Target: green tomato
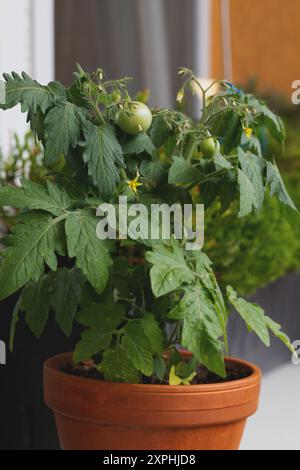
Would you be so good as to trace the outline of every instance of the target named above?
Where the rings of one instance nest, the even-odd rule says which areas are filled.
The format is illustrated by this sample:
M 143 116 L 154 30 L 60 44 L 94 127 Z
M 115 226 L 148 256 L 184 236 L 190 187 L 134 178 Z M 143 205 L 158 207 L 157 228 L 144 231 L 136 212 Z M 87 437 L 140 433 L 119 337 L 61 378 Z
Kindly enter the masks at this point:
M 117 119 L 117 123 L 121 130 L 126 134 L 135 135 L 141 132 L 146 131 L 150 128 L 152 121 L 152 114 L 149 108 L 144 103 L 138 102 L 132 102 L 132 105 L 129 110 L 121 110 L 118 115 Z
M 200 142 L 200 149 L 203 154 L 204 157 L 211 158 L 215 155 L 216 151 L 219 151 L 220 149 L 220 145 L 218 141 L 214 138 L 212 137 L 210 137 L 205 139 Z

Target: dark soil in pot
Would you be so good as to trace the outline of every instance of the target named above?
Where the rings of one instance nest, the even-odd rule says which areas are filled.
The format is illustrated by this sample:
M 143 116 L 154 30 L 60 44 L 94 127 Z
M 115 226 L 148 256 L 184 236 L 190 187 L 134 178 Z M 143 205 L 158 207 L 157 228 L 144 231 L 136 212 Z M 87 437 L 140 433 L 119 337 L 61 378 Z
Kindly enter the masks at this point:
M 191 382 L 190 385 L 212 384 L 228 382 L 245 378 L 251 375 L 251 370 L 243 365 L 233 362 L 234 363 L 226 362 L 226 378 L 222 378 L 210 371 L 204 366 L 201 366 L 196 369 L 197 374 Z M 61 368 L 61 371 L 68 374 L 89 379 L 99 380 L 103 381 L 104 379 L 102 374 L 98 370 L 91 360 L 90 361 L 74 365 L 70 362 Z M 169 385 L 166 379 L 163 383 L 157 381 L 156 377 L 149 377 L 143 376 L 141 384 L 150 384 Z

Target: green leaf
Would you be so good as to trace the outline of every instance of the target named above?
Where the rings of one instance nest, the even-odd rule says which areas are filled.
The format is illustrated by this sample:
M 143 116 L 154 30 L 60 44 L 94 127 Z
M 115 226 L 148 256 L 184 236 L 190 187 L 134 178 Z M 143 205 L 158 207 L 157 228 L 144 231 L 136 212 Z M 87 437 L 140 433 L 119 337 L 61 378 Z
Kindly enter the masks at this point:
M 76 79 L 66 91 L 68 101 L 70 101 L 77 105 L 88 109 L 90 108 L 90 104 L 89 99 L 86 95 L 85 93 L 84 86 L 85 81 L 80 79 Z M 100 99 L 100 93 L 97 98 Z
M 148 252 L 145 254 L 147 261 L 153 265 L 150 271 L 151 284 L 153 293 L 157 297 L 161 296 L 182 287 L 182 284 L 190 282 L 193 278 L 192 274 L 186 263 L 182 249 L 173 241 L 172 246 L 156 245 L 152 252 Z
M 281 202 L 295 210 L 297 210 L 293 202 L 288 194 L 280 174 L 278 169 L 275 163 L 267 162 L 267 182 L 270 186 L 270 192 L 271 196 L 276 195 Z
M 63 153 L 65 157 L 68 153 L 69 149 L 74 148 L 78 143 L 80 136 L 82 127 L 86 120 L 85 115 L 81 108 L 69 102 L 60 102 L 50 109 L 45 118 L 45 138 L 46 142 L 45 151 L 45 161 L 46 165 L 50 165 L 56 162 Z
M 75 350 L 73 354 L 73 362 L 78 363 L 85 360 L 91 359 L 95 355 L 109 347 L 111 342 L 112 337 L 113 329 L 107 329 L 104 325 L 101 330 L 99 329 L 89 329 L 84 331 L 81 336 L 81 340 L 76 344 Z
M 250 303 L 241 298 L 238 298 L 237 294 L 231 286 L 227 286 L 227 293 L 229 301 L 245 321 L 250 331 L 254 331 L 266 346 L 270 346 L 269 330 L 288 347 L 288 349 L 294 354 L 294 349 L 288 337 L 281 329 L 281 325 L 277 323 L 267 316 L 264 311 L 259 305 Z
M 151 182 L 151 183 L 158 184 L 163 180 L 166 174 L 166 170 L 164 167 L 163 163 L 159 161 L 153 161 L 143 160 L 140 166 L 140 170 L 142 175 L 143 176 Z
M 56 80 L 52 80 L 54 81 L 49 82 L 47 86 L 53 93 L 63 101 L 64 101 L 67 99 L 68 95 L 67 90 L 64 85 L 60 82 Z
M 218 181 L 208 181 L 201 184 L 201 197 L 206 209 L 208 209 L 212 204 L 213 203 L 220 192 L 220 185 Z M 222 194 L 224 195 L 225 191 L 223 189 Z M 225 183 L 224 187 L 228 187 L 227 183 L 226 185 Z
M 128 358 L 124 349 L 120 346 L 115 346 L 110 349 L 106 351 L 103 356 L 103 360 L 99 366 L 99 370 L 103 372 L 105 381 L 109 381 L 116 382 L 139 383 L 140 375 L 136 368 L 134 367 Z
M 216 170 L 225 169 L 230 169 L 232 168 L 232 164 L 219 152 L 215 152 L 213 158 Z
M 253 209 L 257 206 L 257 199 L 254 188 L 251 181 L 248 177 L 242 170 L 238 169 L 238 182 L 240 194 L 240 209 L 238 215 L 240 218 L 245 216 L 251 213 Z
M 190 383 L 198 373 L 193 370 L 191 370 L 191 367 L 189 363 L 183 362 L 179 362 L 175 368 L 174 364 L 171 368 L 169 378 L 169 384 L 172 385 L 178 385 L 182 384 L 185 385 L 189 385 Z
M 121 321 L 124 314 L 123 306 L 112 303 L 100 304 L 92 304 L 82 311 L 79 316 L 80 322 L 91 327 L 82 333 L 81 339 L 76 346 L 73 357 L 73 361 L 77 363 L 91 358 L 95 355 L 106 349 L 110 346 L 113 334 Z
M 185 385 L 190 385 L 193 379 L 197 376 L 197 372 L 195 371 L 193 372 L 189 375 L 189 376 L 182 380 L 182 384 Z
M 22 293 L 22 299 L 21 310 L 26 313 L 26 321 L 30 329 L 37 338 L 40 337 L 47 323 L 50 309 L 49 287 L 48 282 L 47 276 L 42 276 L 37 283 L 31 283 L 27 285 Z
M 255 200 L 254 207 L 259 210 L 261 209 L 263 203 L 265 190 L 264 189 L 263 173 L 265 168 L 265 164 L 263 159 L 256 155 L 252 153 L 248 152 L 244 152 L 242 148 L 238 146 L 238 158 L 241 165 L 242 170 L 252 184 L 253 190 L 254 190 Z
M 163 381 L 167 370 L 166 363 L 163 357 L 159 356 L 155 357 L 154 358 L 154 373 L 161 382 Z
M 22 77 L 13 71 L 12 74 L 3 74 L 6 81 L 5 88 L 6 92 L 5 99 L 5 104 L 0 107 L 3 109 L 8 109 L 13 107 L 20 103 L 22 112 L 30 111 L 32 113 L 36 113 L 39 107 L 43 113 L 55 102 L 55 96 L 49 87 L 40 85 L 37 81 L 33 80 L 24 72 L 22 72 Z
M 152 155 L 155 149 L 150 137 L 149 137 L 147 133 L 143 132 L 140 133 L 132 137 L 128 137 L 126 141 L 122 143 L 122 149 L 124 154 L 139 154 L 145 152 L 149 154 L 150 155 Z
M 234 148 L 238 145 L 240 138 L 241 119 L 239 115 L 234 111 L 228 109 L 220 114 L 211 119 L 209 129 L 212 135 L 222 136 L 222 145 L 225 153 L 227 154 Z M 210 108 L 213 114 L 215 111 L 213 104 L 211 104 Z
M 31 213 L 23 216 L 20 223 L 14 229 L 13 234 L 7 237 L 8 248 L 1 254 L 3 259 L 0 265 L 0 301 L 15 292 L 31 280 L 37 281 L 43 275 L 45 262 L 54 271 L 57 267 L 57 262 L 55 252 L 58 248 L 59 232 L 60 229 L 57 220 L 46 214 L 40 213 Z
M 49 194 L 52 199 L 57 205 L 57 212 L 60 208 L 60 214 L 64 208 L 64 210 L 69 208 L 71 204 L 71 201 L 67 193 L 64 188 L 52 183 L 49 181 L 47 181 L 47 189 Z
M 194 285 L 186 287 L 184 296 L 180 302 L 169 312 L 168 317 L 174 320 L 182 320 L 186 321 L 190 324 L 192 323 L 200 329 L 206 330 L 207 334 L 214 339 L 218 339 L 222 334 L 222 330 L 217 313 L 216 313 L 213 302 L 206 288 L 202 287 L 199 281 Z
M 215 312 L 217 313 L 220 326 L 222 330 L 222 334 L 224 338 L 226 349 L 228 352 L 227 325 L 228 315 L 228 311 L 224 301 L 223 295 L 217 281 L 213 271 L 211 267 L 211 262 L 207 255 L 201 251 L 199 251 L 192 255 L 196 258 L 195 267 L 196 272 L 201 283 L 209 292 L 213 303 Z
M 83 210 L 69 214 L 66 220 L 66 228 L 68 252 L 71 258 L 76 257 L 76 264 L 81 270 L 98 293 L 102 292 L 107 284 L 109 267 L 112 263 L 111 258 L 109 254 L 107 241 L 98 239 L 96 233 L 97 219 L 92 210 L 84 209 Z
M 164 350 L 164 334 L 153 314 L 149 313 L 145 313 L 143 317 L 140 320 L 142 327 L 147 338 L 149 342 L 153 353 L 162 354 Z
M 270 339 L 265 316 L 263 309 L 259 305 L 251 303 L 241 298 L 238 298 L 237 294 L 231 286 L 227 286 L 227 294 L 229 302 L 230 302 L 245 322 L 250 331 L 254 331 L 264 344 L 268 347 L 270 346 Z
M 84 326 L 88 327 L 101 329 L 103 322 L 108 321 L 111 326 L 112 324 L 114 328 L 121 322 L 125 314 L 125 309 L 121 304 L 110 301 L 100 304 L 96 303 L 92 303 L 83 309 L 78 313 L 75 320 Z
M 265 122 L 264 122 L 269 129 L 274 138 L 276 138 L 280 142 L 284 141 L 285 135 L 285 131 L 283 123 L 280 117 L 273 113 L 266 105 L 263 101 L 257 99 L 251 95 L 247 95 L 247 100 L 249 104 L 255 108 L 258 114 L 262 116 Z
M 28 111 L 27 115 L 27 119 L 26 121 L 30 123 L 30 128 L 34 134 L 35 138 L 40 141 L 44 142 L 44 122 L 45 116 L 41 111 L 39 108 L 36 112 L 34 112 Z
M 84 133 L 86 142 L 83 156 L 84 160 L 87 164 L 89 173 L 93 179 L 93 183 L 98 187 L 104 197 L 109 199 L 113 195 L 120 180 L 119 173 L 119 169 L 124 167 L 124 163 L 121 146 L 119 144 L 112 127 L 106 124 L 105 124 L 100 127 L 93 125 L 86 126 Z
M 167 358 L 167 367 L 170 368 L 174 365 L 176 366 L 180 361 L 181 363 L 182 358 L 181 354 L 175 346 L 173 346 L 170 351 L 169 355 Z
M 270 196 L 276 196 L 278 201 L 280 210 L 288 221 L 293 225 L 299 223 L 299 213 L 297 209 L 289 195 L 286 189 L 278 169 L 275 163 L 267 162 L 267 169 L 266 184 L 270 186 Z
M 66 268 L 62 268 L 52 275 L 50 288 L 51 290 L 51 306 L 55 313 L 55 318 L 59 326 L 66 336 L 70 336 L 71 332 L 72 332 L 73 322 L 77 309 L 81 299 L 82 278 L 79 272 L 75 269 L 69 270 Z
M 270 317 L 266 316 L 265 318 L 266 324 L 269 330 L 280 340 L 287 346 L 289 350 L 293 353 L 295 352 L 294 348 L 291 343 L 289 338 L 281 329 L 281 325 L 271 319 Z
M 182 157 L 175 156 L 173 158 L 173 162 L 169 171 L 168 183 L 173 184 L 187 184 L 194 183 L 200 180 L 202 176 L 201 172 L 197 168 L 197 167 L 192 165 L 188 162 Z
M 122 338 L 121 343 L 122 347 L 126 352 L 128 359 L 132 362 L 133 366 L 147 376 L 151 376 L 153 372 L 153 356 L 152 356 L 150 343 L 145 334 L 142 326 L 139 321 L 133 320 L 127 324 L 124 331 L 124 335 Z
M 175 369 L 176 371 L 176 375 L 180 377 L 182 379 L 184 379 L 190 376 L 193 372 L 195 368 L 194 360 L 193 361 L 185 362 L 186 361 L 181 361 L 177 364 Z M 195 359 L 194 357 L 192 358 Z
M 37 183 L 22 178 L 22 187 L 8 186 L 0 187 L 0 206 L 3 205 L 11 206 L 15 208 L 22 208 L 44 210 L 53 214 L 54 215 L 61 215 L 63 211 L 70 206 L 70 199 L 64 190 L 60 189 L 49 181 L 47 183 L 47 188 Z
M 213 302 L 206 289 L 198 281 L 196 284 L 185 288 L 185 293 L 183 299 L 169 313 L 168 318 L 175 320 L 181 320 L 183 323 L 181 344 L 192 352 L 200 363 L 204 364 L 208 369 L 223 377 L 226 376 L 223 355 L 223 342 L 218 339 L 222 334 L 222 328 Z
M 187 323 L 182 334 L 182 344 L 186 346 L 191 351 L 192 351 L 201 364 L 205 365 L 209 370 L 221 377 L 225 378 L 226 375 L 223 350 L 224 346 L 222 341 L 214 339 L 208 335 L 206 331 Z
M 153 118 L 153 121 L 150 129 L 150 133 L 153 144 L 158 148 L 162 146 L 164 144 L 171 134 L 172 130 L 168 124 L 164 116 L 157 116 Z
M 263 158 L 261 146 L 261 144 L 259 140 L 253 133 L 249 139 L 246 135 L 244 131 L 242 134 L 241 143 L 241 145 L 247 147 L 251 152 L 249 153 L 253 153 L 257 155 L 262 158 Z
M 12 318 L 10 327 L 9 346 L 11 352 L 13 352 L 14 345 L 14 341 L 16 329 L 16 326 L 19 319 L 19 314 L 21 309 L 22 299 L 22 294 L 21 294 L 15 306 L 12 314 Z

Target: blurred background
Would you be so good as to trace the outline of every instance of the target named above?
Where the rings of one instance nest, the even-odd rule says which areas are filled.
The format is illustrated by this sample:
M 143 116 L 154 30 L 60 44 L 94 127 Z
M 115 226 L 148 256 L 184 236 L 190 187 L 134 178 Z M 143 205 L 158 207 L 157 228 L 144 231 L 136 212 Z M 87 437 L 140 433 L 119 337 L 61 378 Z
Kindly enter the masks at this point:
M 225 78 L 248 91 L 256 93 L 265 99 L 270 107 L 283 117 L 287 131 L 286 154 L 265 139 L 265 151 L 276 158 L 293 199 L 300 208 L 300 106 L 291 104 L 292 82 L 300 78 L 300 0 L 290 0 L 284 3 L 279 0 L 148 0 L 17 0 L 0 0 L 1 14 L 0 73 L 24 70 L 43 84 L 55 79 L 69 84 L 77 61 L 90 72 L 101 66 L 111 78 L 133 76 L 132 93 L 149 89 L 151 106 L 174 107 L 178 81 L 177 71 L 180 66 L 191 67 L 200 78 L 208 80 Z M 259 216 L 234 221 L 218 220 L 213 211 L 206 215 L 206 250 L 212 258 L 221 279 L 233 285 L 240 293 L 258 301 L 274 319 L 282 324 L 292 340 L 300 340 L 300 238 L 281 218 L 275 205 L 268 203 Z M 50 323 L 45 334 L 38 342 L 26 328 L 18 327 L 14 354 L 7 353 L 7 366 L 0 365 L 0 449 L 54 449 L 58 447 L 53 419 L 42 401 L 42 363 L 46 357 L 72 348 L 77 338 L 77 331 L 69 341 Z M 231 354 L 245 358 L 259 364 L 265 373 L 260 411 L 250 421 L 243 443 L 245 449 L 300 449 L 300 435 L 297 426 L 300 419 L 297 391 L 300 387 L 300 366 L 292 366 L 289 352 L 278 342 L 274 342 L 271 350 L 266 350 L 253 335 L 248 335 L 243 326 L 234 315 L 231 322 Z M 36 181 L 44 171 L 40 157 L 43 150 L 34 142 L 19 108 L 0 113 L 0 184 L 12 183 L 24 173 Z M 0 338 L 8 343 L 10 316 L 16 300 L 14 296 L 0 304 Z M 13 224 L 14 214 L 0 208 L 0 228 L 4 232 Z M 196 100 L 189 105 L 194 116 L 199 112 L 200 102 Z

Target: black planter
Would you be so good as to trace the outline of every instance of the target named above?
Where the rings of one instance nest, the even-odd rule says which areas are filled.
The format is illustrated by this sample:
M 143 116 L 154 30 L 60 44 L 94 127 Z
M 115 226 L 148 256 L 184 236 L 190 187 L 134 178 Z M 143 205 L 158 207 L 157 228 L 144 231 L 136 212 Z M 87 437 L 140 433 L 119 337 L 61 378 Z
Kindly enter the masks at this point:
M 0 303 L 0 339 L 6 342 L 7 349 L 6 365 L 0 365 L 0 449 L 59 449 L 53 414 L 44 406 L 42 384 L 42 367 L 45 359 L 60 352 L 72 350 L 76 341 L 78 340 L 79 332 L 73 334 L 71 339 L 66 338 L 51 319 L 41 338 L 37 340 L 25 324 L 24 319 L 20 319 L 17 327 L 14 352 L 10 353 L 8 348 L 9 332 L 12 311 L 17 300 L 18 296 L 11 296 L 10 298 Z

